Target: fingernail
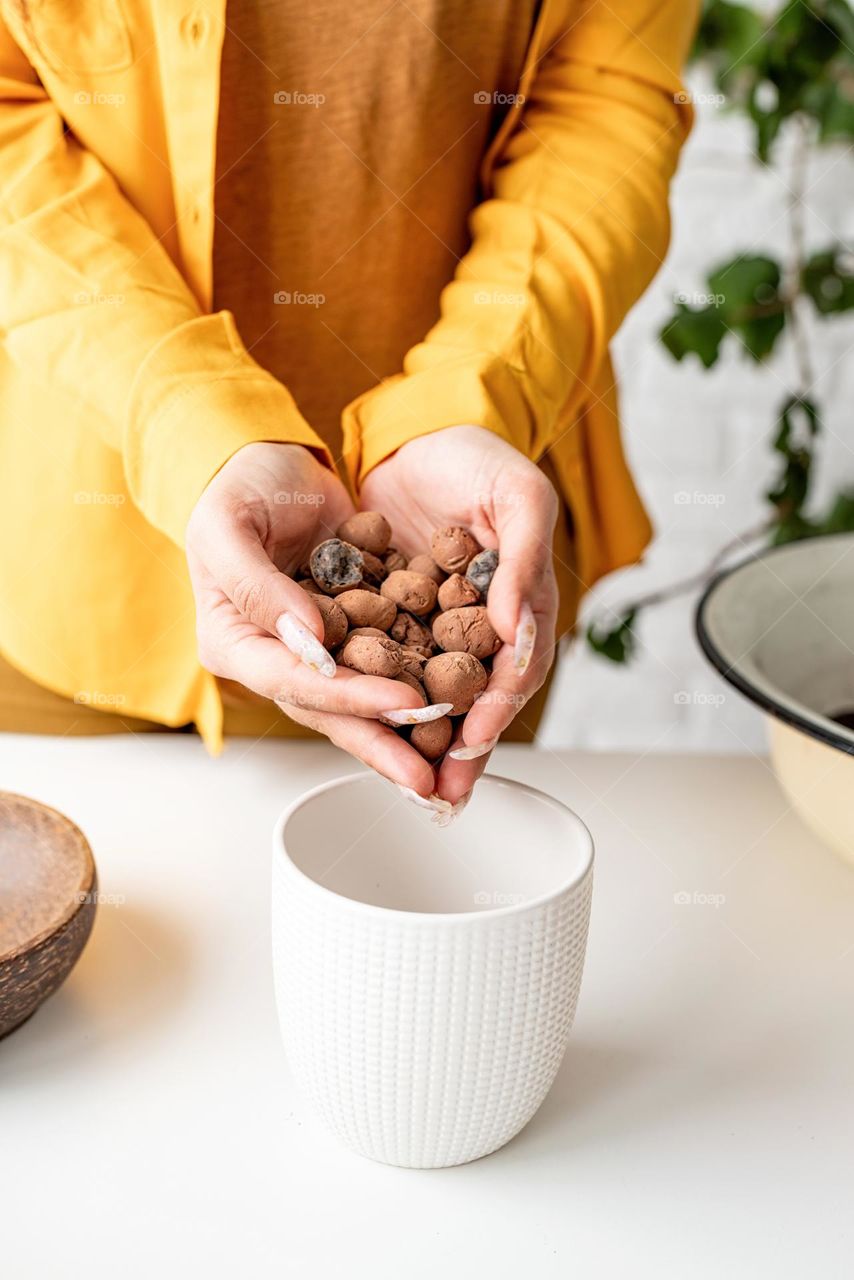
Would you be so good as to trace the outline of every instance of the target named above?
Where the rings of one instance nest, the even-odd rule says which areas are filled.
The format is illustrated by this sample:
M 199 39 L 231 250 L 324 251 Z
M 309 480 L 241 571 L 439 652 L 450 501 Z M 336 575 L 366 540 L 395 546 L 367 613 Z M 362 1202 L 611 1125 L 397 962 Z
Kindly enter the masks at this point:
M 470 746 L 462 746 L 453 750 L 448 753 L 450 758 L 461 761 L 467 761 L 475 759 L 488 753 L 494 748 L 498 740 L 496 736 L 484 742 Z
M 514 668 L 517 675 L 523 674 L 528 667 L 534 650 L 537 631 L 535 618 L 529 605 L 525 601 L 520 609 L 515 638 L 514 649 Z
M 333 678 L 336 671 L 335 661 L 323 645 L 305 625 L 292 613 L 288 611 L 280 615 L 275 624 L 278 635 L 287 648 L 306 665 L 326 677 Z
M 397 726 L 411 724 L 430 722 L 448 714 L 453 708 L 453 703 L 443 703 L 441 704 L 434 704 L 421 708 L 409 708 L 398 710 L 392 710 L 382 713 L 378 718 L 383 722 Z
M 436 814 L 448 812 L 453 808 L 449 802 L 434 794 L 427 798 L 422 796 L 414 790 L 396 782 L 397 788 L 406 798 L 419 807 L 425 808 Z
M 446 811 L 442 811 L 438 812 L 431 818 L 431 822 L 440 827 L 447 827 L 461 814 L 467 805 L 472 795 L 472 790 L 466 793 L 453 805 Z

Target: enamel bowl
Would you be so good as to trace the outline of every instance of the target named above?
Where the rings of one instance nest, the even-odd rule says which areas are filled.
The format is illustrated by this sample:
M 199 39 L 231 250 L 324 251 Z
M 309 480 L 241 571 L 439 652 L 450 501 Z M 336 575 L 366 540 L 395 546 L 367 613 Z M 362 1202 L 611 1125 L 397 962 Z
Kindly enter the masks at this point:
M 826 845 L 854 864 L 854 554 L 854 534 L 841 534 L 815 538 L 767 550 L 719 576 L 706 591 L 697 609 L 697 633 L 702 649 L 723 677 L 767 713 L 772 761 L 777 777 L 793 808 Z

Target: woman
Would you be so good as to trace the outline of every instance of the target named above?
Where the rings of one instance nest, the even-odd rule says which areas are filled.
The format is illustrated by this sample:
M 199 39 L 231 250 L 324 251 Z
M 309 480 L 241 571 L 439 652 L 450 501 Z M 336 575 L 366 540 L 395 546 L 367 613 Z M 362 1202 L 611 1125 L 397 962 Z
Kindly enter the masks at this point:
M 498 734 L 532 737 L 557 634 L 570 630 L 579 596 L 602 573 L 639 557 L 649 528 L 622 458 L 607 343 L 660 264 L 668 240 L 667 187 L 691 120 L 678 77 L 697 13 L 686 0 L 502 0 L 459 6 L 444 0 L 293 3 L 213 0 L 188 13 L 140 0 L 84 0 L 71 12 L 57 1 L 2 3 L 0 139 L 4 348 L 0 363 L 0 445 L 3 461 L 0 728 L 90 733 L 194 725 L 214 750 L 225 732 L 320 732 L 407 788 L 456 803 L 469 792 Z M 423 550 L 435 525 L 464 524 L 502 557 L 488 606 L 502 642 L 491 687 L 462 724 L 465 760 L 446 758 L 437 773 L 376 716 L 413 703 L 406 687 L 341 671 L 331 680 L 303 665 L 278 636 L 323 635 L 317 609 L 285 575 L 352 510 L 351 491 L 362 506 L 385 512 L 403 551 Z M 514 643 L 530 609 L 537 641 L 521 672 L 513 664 Z

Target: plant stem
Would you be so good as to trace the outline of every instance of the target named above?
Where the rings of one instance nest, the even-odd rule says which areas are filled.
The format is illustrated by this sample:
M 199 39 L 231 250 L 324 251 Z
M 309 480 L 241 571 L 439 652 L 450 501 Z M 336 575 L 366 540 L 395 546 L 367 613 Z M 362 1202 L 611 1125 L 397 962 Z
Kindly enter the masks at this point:
M 806 115 L 798 114 L 794 119 L 795 136 L 791 164 L 788 208 L 791 255 L 788 274 L 789 278 L 784 293 L 788 318 L 798 372 L 799 386 L 797 393 L 799 398 L 807 397 L 814 383 L 815 377 L 807 334 L 802 321 L 799 302 L 802 295 L 801 282 L 806 255 L 804 212 L 812 127 Z
M 685 578 L 636 598 L 619 609 L 620 617 L 643 609 L 663 603 L 701 587 L 705 587 L 732 552 L 741 547 L 745 547 L 766 535 L 775 525 L 774 517 L 766 517 L 760 524 L 734 537 L 722 546 L 703 569 Z

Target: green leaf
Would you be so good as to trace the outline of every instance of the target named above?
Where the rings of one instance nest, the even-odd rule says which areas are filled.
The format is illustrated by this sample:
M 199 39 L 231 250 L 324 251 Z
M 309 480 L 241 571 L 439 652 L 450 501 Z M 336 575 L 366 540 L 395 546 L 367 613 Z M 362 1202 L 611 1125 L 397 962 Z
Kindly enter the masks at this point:
M 680 362 L 687 354 L 696 354 L 706 369 L 712 367 L 718 358 L 720 344 L 726 332 L 722 317 L 713 305 L 700 309 L 694 309 L 680 302 L 675 313 L 659 333 L 660 340 L 674 358 Z
M 854 62 L 854 15 L 848 0 L 792 0 L 766 16 L 725 0 L 706 0 L 694 53 L 706 64 L 731 105 L 741 107 L 754 122 L 757 153 L 765 162 L 784 122 L 796 114 L 806 114 L 818 122 L 821 141 L 854 136 L 854 103 L 852 99 L 851 73 Z
M 847 48 L 849 52 L 854 50 L 854 11 L 851 7 L 849 0 L 819 0 L 815 7 L 820 17 L 834 28 L 838 35 L 840 40 Z M 854 53 L 851 53 L 852 60 L 854 60 Z
M 709 292 L 723 297 L 726 316 L 732 322 L 737 322 L 741 314 L 759 306 L 766 306 L 777 301 L 782 269 L 774 259 L 761 255 L 740 255 L 734 259 L 716 268 L 708 277 Z
M 734 72 L 757 60 L 764 27 L 763 22 L 759 15 L 744 5 L 730 3 L 726 0 L 713 0 L 705 5 L 692 54 L 693 59 L 708 57 L 715 54 L 722 54 L 718 82 L 722 86 Z
M 591 624 L 587 631 L 587 641 L 595 653 L 617 664 L 625 664 L 632 658 L 636 645 L 636 636 L 633 628 L 637 614 L 637 610 L 631 610 L 620 619 L 617 625 L 604 632 L 596 623 Z
M 806 499 L 809 489 L 811 457 L 807 451 L 790 454 L 774 488 L 767 493 L 767 500 L 778 509 L 781 525 L 798 514 Z
M 766 495 L 768 501 L 776 508 L 777 530 L 774 541 L 790 541 L 807 535 L 805 528 L 808 523 L 802 515 L 802 509 L 808 496 L 811 476 L 813 440 L 820 430 L 820 421 L 815 404 L 804 397 L 790 397 L 782 407 L 773 448 L 783 456 L 783 466 L 774 486 Z
M 854 138 L 854 99 L 851 90 L 837 80 L 815 83 L 805 91 L 804 98 L 805 109 L 817 120 L 819 127 L 819 139 L 822 143 L 837 140 L 848 140 Z
M 696 354 L 707 369 L 718 360 L 720 345 L 727 331 L 731 331 L 754 360 L 761 361 L 772 351 L 786 321 L 786 305 L 780 292 L 781 268 L 775 260 L 762 255 L 741 255 L 716 268 L 707 279 L 708 294 L 714 301 L 701 308 L 692 308 L 682 302 L 660 333 L 660 339 L 677 361 L 690 353 Z
M 793 438 L 800 431 L 800 442 L 795 442 L 795 448 L 808 447 L 812 440 L 821 431 L 821 423 L 817 407 L 814 402 L 805 397 L 791 396 L 782 405 L 778 422 L 778 433 L 773 442 L 773 449 L 787 455 L 793 447 Z
M 793 513 L 780 521 L 777 525 L 771 540 L 771 545 L 781 545 L 813 536 L 818 532 L 817 527 L 799 513 Z
M 737 326 L 745 349 L 755 361 L 759 362 L 772 352 L 776 342 L 785 325 L 785 314 L 782 310 L 776 314 L 745 321 Z
M 775 260 L 762 255 L 741 255 L 717 268 L 708 277 L 709 292 L 723 300 L 720 307 L 723 323 L 739 337 L 745 349 L 754 360 L 760 361 L 769 355 L 785 325 L 785 303 L 780 294 L 781 268 Z
M 758 157 L 765 165 L 769 162 L 771 147 L 777 136 L 786 117 L 787 113 L 778 106 L 766 108 L 762 104 L 760 94 L 763 82 L 755 82 L 750 92 L 747 105 L 748 113 L 756 128 L 756 149 Z
M 854 491 L 848 491 L 838 494 L 829 511 L 820 524 L 820 531 L 826 534 L 846 532 L 854 532 Z
M 854 308 L 854 271 L 849 257 L 838 247 L 813 254 L 805 265 L 801 274 L 801 286 L 820 314 L 826 315 L 845 312 Z

